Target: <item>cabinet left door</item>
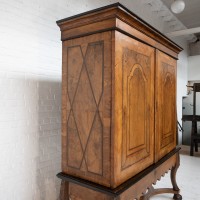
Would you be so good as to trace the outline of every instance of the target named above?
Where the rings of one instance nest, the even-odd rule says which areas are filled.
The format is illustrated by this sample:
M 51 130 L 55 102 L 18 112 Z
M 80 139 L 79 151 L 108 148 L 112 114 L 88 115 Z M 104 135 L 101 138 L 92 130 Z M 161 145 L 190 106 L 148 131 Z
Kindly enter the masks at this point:
M 115 36 L 115 77 L 114 82 L 115 90 L 114 99 L 115 97 L 114 111 L 115 129 L 113 132 L 115 144 L 114 145 L 114 170 L 115 168 L 114 184 L 118 185 L 135 175 L 154 163 L 154 81 L 155 49 L 137 40 L 116 31 Z
M 65 173 L 104 185 L 110 187 L 110 135 L 111 101 L 111 32 L 105 32 L 75 39 L 69 40 L 63 42 L 62 85 L 62 171 Z

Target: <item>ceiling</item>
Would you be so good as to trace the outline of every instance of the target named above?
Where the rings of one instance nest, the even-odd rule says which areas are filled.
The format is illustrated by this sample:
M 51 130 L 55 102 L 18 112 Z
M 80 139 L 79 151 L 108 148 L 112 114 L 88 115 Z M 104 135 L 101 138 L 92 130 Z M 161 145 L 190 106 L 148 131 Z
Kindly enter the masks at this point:
M 184 0 L 185 4 L 185 8 L 183 12 L 179 14 L 173 14 L 188 28 L 193 28 L 200 27 L 200 0 Z M 173 0 L 162 0 L 163 3 L 170 9 L 171 4 L 175 1 Z

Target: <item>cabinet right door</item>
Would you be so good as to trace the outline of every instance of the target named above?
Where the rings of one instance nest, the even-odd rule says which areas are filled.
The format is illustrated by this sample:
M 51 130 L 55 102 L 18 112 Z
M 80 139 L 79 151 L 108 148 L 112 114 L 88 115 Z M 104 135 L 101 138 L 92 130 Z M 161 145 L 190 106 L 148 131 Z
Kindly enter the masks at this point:
M 177 122 L 176 115 L 176 60 L 169 56 L 157 50 L 156 55 L 157 59 L 156 64 L 156 73 L 155 90 L 156 94 L 155 101 L 155 131 L 156 129 L 155 136 L 155 161 L 157 161 L 168 153 L 176 147 L 176 126 Z

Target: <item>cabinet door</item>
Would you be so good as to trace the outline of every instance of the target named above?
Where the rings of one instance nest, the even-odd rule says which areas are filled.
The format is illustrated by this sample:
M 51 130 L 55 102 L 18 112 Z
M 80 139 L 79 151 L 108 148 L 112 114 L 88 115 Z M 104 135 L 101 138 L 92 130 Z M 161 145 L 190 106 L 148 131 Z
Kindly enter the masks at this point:
M 155 125 L 156 131 L 156 148 L 155 157 L 156 161 L 164 156 L 173 149 L 176 145 L 176 125 L 177 121 L 176 116 L 176 60 L 165 54 L 159 51 L 157 51 L 156 55 L 157 59 L 156 68 L 156 103 L 155 101 L 156 115 Z
M 154 57 L 155 49 L 123 34 L 117 32 L 115 33 L 116 41 L 115 70 L 115 111 L 115 129 L 114 133 L 115 141 L 115 166 L 116 171 L 115 178 L 116 183 L 121 183 L 144 169 L 154 162 L 154 63 Z

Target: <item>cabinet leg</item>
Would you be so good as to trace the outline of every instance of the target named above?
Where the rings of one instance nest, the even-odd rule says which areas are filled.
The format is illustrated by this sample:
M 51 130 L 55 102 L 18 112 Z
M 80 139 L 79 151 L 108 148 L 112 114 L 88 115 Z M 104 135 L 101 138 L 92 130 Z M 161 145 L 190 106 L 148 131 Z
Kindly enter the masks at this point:
M 60 193 L 59 200 L 70 200 L 69 197 L 69 183 L 66 181 L 62 180 L 60 189 Z
M 176 174 L 178 169 L 180 165 L 180 158 L 179 154 L 177 154 L 176 165 L 172 168 L 171 173 L 171 181 L 173 188 L 174 192 L 176 192 L 174 195 L 173 199 L 180 200 L 182 200 L 182 196 L 179 194 L 180 190 L 177 184 L 176 178 Z
M 171 182 L 173 187 L 171 188 L 165 188 L 153 189 L 155 188 L 151 185 L 148 189 L 148 190 L 145 194 L 140 197 L 140 200 L 149 200 L 151 196 L 152 196 L 165 193 L 170 193 L 174 195 L 173 198 L 173 199 L 178 200 L 182 200 L 182 196 L 179 194 L 180 190 L 177 184 L 176 179 L 176 174 L 178 169 L 180 165 L 180 157 L 178 152 L 176 155 L 176 163 L 175 161 L 173 168 L 172 166 L 170 177 L 171 175 Z
M 179 194 L 175 194 L 173 198 L 173 199 L 178 200 L 182 200 L 182 196 Z

